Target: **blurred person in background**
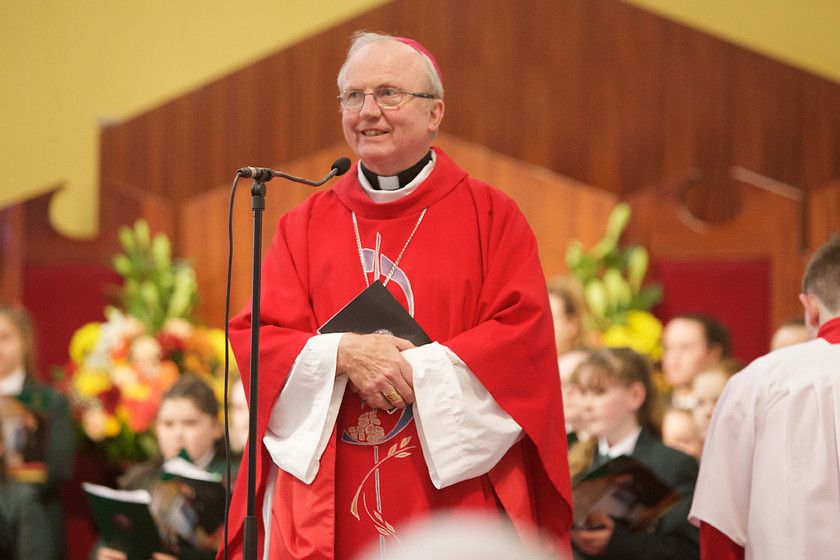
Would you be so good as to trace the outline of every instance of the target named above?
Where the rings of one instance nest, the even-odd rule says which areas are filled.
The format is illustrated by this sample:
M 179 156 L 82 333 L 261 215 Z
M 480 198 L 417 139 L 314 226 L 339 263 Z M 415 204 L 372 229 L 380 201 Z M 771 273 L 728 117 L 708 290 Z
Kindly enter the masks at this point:
M 695 404 L 692 393 L 692 384 L 695 376 L 698 372 L 724 358 L 732 357 L 732 349 L 730 336 L 727 328 L 718 320 L 708 315 L 699 313 L 688 313 L 675 316 L 665 326 L 662 337 L 663 349 L 661 364 L 663 376 L 671 389 L 670 404 L 679 408 L 692 409 Z

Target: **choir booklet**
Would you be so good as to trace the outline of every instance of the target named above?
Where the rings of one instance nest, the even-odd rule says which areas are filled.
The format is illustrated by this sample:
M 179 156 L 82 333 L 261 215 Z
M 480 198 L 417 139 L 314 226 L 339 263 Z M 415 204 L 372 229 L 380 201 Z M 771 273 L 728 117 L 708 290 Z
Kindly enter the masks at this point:
M 411 341 L 416 346 L 421 346 L 432 342 L 430 338 L 408 312 L 380 281 L 376 281 L 358 295 L 338 312 L 319 329 L 320 334 L 347 332 L 353 332 L 363 334 L 381 332 Z
M 658 519 L 681 500 L 681 496 L 645 465 L 630 456 L 622 455 L 594 468 L 572 481 L 575 528 L 586 529 L 586 518 L 591 511 L 601 511 L 627 524 L 632 531 L 642 531 Z
M 151 495 L 147 490 L 117 490 L 104 486 L 83 482 L 82 486 L 86 494 L 93 512 L 94 519 L 102 541 L 107 547 L 125 552 L 130 560 L 148 560 L 154 552 L 167 552 L 150 511 Z
M 178 490 L 185 500 L 184 506 L 190 509 L 194 514 L 198 524 L 208 535 L 213 533 L 223 524 L 226 506 L 226 487 L 220 474 L 207 472 L 180 455 L 166 461 L 163 465 L 164 481 L 172 480 L 179 486 Z

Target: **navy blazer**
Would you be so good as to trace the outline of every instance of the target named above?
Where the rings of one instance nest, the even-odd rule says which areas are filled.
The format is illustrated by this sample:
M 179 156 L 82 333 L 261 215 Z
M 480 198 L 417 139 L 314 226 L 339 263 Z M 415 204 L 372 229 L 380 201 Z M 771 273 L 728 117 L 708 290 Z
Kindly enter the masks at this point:
M 45 438 L 45 460 L 47 471 L 47 481 L 34 485 L 48 520 L 40 531 L 44 538 L 49 540 L 55 553 L 54 558 L 60 559 L 65 557 L 67 548 L 65 540 L 64 509 L 59 492 L 59 486 L 72 478 L 74 464 L 76 433 L 68 398 L 50 386 L 39 382 L 27 374 L 21 392 L 17 397 L 38 417 L 46 420 L 36 437 Z
M 626 525 L 617 523 L 607 547 L 602 554 L 595 557 L 585 556 L 575 549 L 575 558 L 587 558 L 633 560 L 690 560 L 699 559 L 699 530 L 687 521 L 699 468 L 697 460 L 686 454 L 667 446 L 649 431 L 643 428 L 631 455 L 647 466 L 682 496 L 682 500 L 645 531 L 633 533 Z M 599 459 L 596 454 L 593 464 L 597 463 Z

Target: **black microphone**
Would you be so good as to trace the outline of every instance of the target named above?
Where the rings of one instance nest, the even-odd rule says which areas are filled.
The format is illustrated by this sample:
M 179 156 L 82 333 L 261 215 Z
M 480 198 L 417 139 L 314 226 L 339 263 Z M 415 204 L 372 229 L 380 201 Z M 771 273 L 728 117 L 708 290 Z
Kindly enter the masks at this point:
M 350 169 L 351 165 L 351 160 L 346 157 L 341 157 L 332 164 L 330 172 L 320 181 L 313 181 L 263 167 L 246 167 L 239 169 L 237 173 L 240 177 L 247 178 L 252 178 L 256 181 L 262 182 L 266 182 L 275 177 L 281 177 L 296 182 L 306 184 L 312 186 L 319 186 L 323 184 L 333 177 L 342 175 Z

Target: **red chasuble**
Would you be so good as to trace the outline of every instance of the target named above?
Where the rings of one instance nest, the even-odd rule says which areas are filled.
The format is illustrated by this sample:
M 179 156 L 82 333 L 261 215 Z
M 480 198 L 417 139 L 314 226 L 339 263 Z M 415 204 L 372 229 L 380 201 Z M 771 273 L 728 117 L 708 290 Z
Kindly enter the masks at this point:
M 259 418 L 257 433 L 261 443 L 271 411 L 295 358 L 315 331 L 371 282 L 385 279 L 405 247 L 402 257 L 387 286 L 432 339 L 450 348 L 464 361 L 498 403 L 523 428 L 525 435 L 488 474 L 437 491 L 431 483 L 410 412 L 392 415 L 366 407 L 352 393 L 345 394 L 333 438 L 323 454 L 316 479 L 309 486 L 281 470 L 278 475 L 271 521 L 271 558 L 349 559 L 358 547 L 379 540 L 386 551 L 395 544 L 401 523 L 439 509 L 502 509 L 521 533 L 536 526 L 554 537 L 558 549 L 568 553 L 572 512 L 561 391 L 544 275 L 539 264 L 535 237 L 514 202 L 495 188 L 471 178 L 436 147 L 437 162 L 431 175 L 413 192 L 394 202 L 375 204 L 366 196 L 358 181 L 355 167 L 329 190 L 317 193 L 280 219 L 277 232 L 263 262 Z M 236 487 L 231 508 L 229 558 L 241 556 L 247 485 L 243 474 Z M 231 341 L 247 387 L 250 337 L 250 305 L 231 322 Z M 270 457 L 262 445 L 257 471 L 257 510 L 262 506 Z M 351 213 L 356 213 L 363 256 L 359 254 Z M 405 246 L 423 210 L 428 209 L 409 244 Z M 258 549 L 263 550 L 262 519 Z

